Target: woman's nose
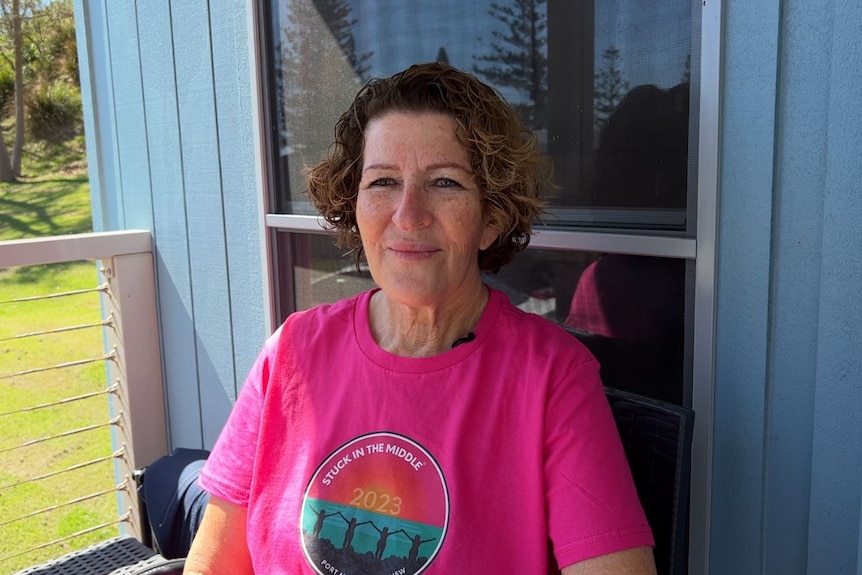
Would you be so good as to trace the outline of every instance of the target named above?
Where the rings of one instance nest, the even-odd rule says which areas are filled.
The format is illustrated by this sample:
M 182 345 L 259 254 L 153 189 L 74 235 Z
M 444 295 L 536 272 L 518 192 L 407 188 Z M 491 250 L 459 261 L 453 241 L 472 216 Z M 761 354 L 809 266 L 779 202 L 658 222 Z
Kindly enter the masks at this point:
M 429 223 L 431 218 L 428 203 L 428 198 L 426 192 L 420 184 L 405 182 L 398 199 L 398 204 L 393 215 L 393 221 L 401 228 L 407 230 L 423 227 Z

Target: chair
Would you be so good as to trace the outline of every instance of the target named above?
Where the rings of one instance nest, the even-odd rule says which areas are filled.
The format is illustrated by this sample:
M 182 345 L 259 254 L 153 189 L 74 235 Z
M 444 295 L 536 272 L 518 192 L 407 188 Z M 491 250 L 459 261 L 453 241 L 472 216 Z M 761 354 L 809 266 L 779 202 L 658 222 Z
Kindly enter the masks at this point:
M 165 559 L 133 537 L 126 535 L 122 535 L 45 562 L 18 572 L 14 575 L 181 575 L 185 559 Z
M 197 487 L 196 479 L 209 451 L 179 448 L 169 455 L 163 456 L 144 468 L 135 470 L 134 477 L 138 487 L 138 497 L 143 525 L 143 542 L 125 534 L 29 568 L 15 575 L 181 575 L 190 545 L 198 527 L 209 496 Z
M 606 392 L 623 444 L 640 500 L 653 531 L 656 545 L 654 550 L 658 575 L 681 575 L 687 573 L 687 544 L 691 447 L 694 417 L 693 410 L 681 406 L 648 398 L 607 387 Z
M 654 553 L 658 575 L 683 575 L 687 573 L 687 544 L 691 448 L 694 414 L 691 409 L 612 388 L 605 388 L 606 394 L 613 413 L 642 506 L 653 531 L 656 545 Z M 549 551 L 550 573 L 559 573 L 559 568 L 553 563 L 553 553 Z
M 143 542 L 168 559 L 186 558 L 202 517 L 210 496 L 197 485 L 197 478 L 210 452 L 200 449 L 177 448 L 171 454 L 161 457 L 146 467 L 135 471 L 135 480 L 138 486 L 138 496 L 143 522 Z

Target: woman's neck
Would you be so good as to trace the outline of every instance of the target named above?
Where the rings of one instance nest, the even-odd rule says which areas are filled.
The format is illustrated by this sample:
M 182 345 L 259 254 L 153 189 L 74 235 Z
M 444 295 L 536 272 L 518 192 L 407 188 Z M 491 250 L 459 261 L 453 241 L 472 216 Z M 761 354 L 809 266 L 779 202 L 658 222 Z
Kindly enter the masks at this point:
M 426 357 L 440 354 L 453 348 L 453 343 L 469 335 L 478 323 L 487 304 L 489 297 L 487 288 L 481 283 L 474 294 L 462 301 L 458 301 L 439 306 L 411 307 L 390 300 L 382 290 L 373 294 L 369 308 L 369 318 L 372 334 L 379 347 L 393 354 L 408 357 Z

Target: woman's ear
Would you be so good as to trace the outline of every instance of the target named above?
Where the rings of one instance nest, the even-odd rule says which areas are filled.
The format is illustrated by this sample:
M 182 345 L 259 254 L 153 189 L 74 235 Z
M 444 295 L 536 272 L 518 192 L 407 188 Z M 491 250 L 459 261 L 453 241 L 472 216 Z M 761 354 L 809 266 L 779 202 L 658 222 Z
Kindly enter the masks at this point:
M 500 227 L 490 216 L 486 215 L 485 218 L 485 222 L 480 242 L 480 251 L 487 250 L 496 240 L 500 235 L 501 231 Z

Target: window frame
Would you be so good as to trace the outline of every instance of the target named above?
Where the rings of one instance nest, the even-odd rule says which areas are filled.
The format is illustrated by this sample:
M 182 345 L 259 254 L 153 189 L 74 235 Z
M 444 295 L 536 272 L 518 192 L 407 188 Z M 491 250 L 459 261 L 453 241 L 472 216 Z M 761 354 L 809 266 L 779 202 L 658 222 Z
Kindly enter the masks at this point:
M 690 574 L 709 575 L 709 564 L 713 449 L 716 275 L 717 253 L 721 75 L 723 0 L 695 1 L 691 8 L 700 10 L 699 44 L 692 43 L 692 52 L 700 53 L 699 66 L 691 68 L 692 84 L 699 87 L 692 97 L 698 104 L 697 134 L 689 140 L 697 142 L 697 171 L 689 174 L 695 181 L 696 208 L 692 237 L 666 235 L 537 228 L 528 249 L 572 250 L 679 258 L 694 263 L 693 293 L 685 296 L 693 298 L 692 313 L 691 393 L 690 404 L 696 414 L 692 444 L 688 566 Z M 261 256 L 266 329 L 269 334 L 276 328 L 279 311 L 274 287 L 276 280 L 292 277 L 292 250 L 275 251 L 278 232 L 325 234 L 320 218 L 313 216 L 270 213 L 270 190 L 276 178 L 270 158 L 269 139 L 273 130 L 273 111 L 267 108 L 269 48 L 264 30 L 271 4 L 270 0 L 248 0 L 249 61 L 252 73 L 252 112 L 255 143 L 255 166 L 258 177 L 256 193 L 259 207 Z M 292 282 L 282 282 L 286 292 L 281 297 L 292 297 Z

